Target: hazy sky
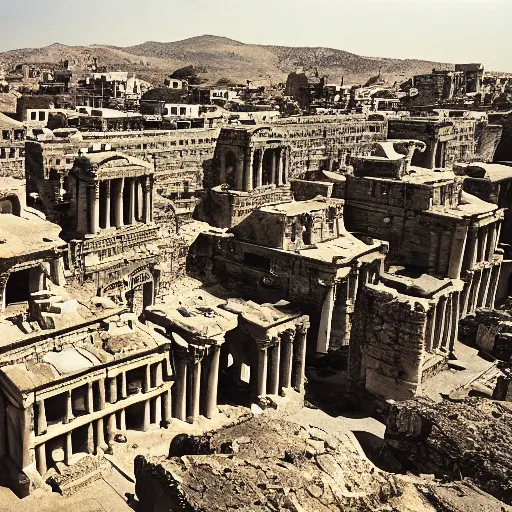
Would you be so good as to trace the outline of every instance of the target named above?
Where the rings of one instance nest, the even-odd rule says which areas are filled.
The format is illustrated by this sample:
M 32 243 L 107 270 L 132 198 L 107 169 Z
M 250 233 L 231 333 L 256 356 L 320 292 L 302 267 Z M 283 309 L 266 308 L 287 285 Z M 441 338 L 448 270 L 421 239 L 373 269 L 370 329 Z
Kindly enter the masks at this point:
M 48 45 L 57 42 L 70 45 L 105 44 L 127 46 L 149 41 L 174 41 L 202 34 L 225 36 L 247 43 L 313 46 L 324 46 L 346 50 L 360 55 L 405 58 L 414 58 L 450 62 L 484 62 L 486 69 L 512 71 L 511 46 L 512 0 L 26 0 L 0 0 L 0 51 L 11 49 Z

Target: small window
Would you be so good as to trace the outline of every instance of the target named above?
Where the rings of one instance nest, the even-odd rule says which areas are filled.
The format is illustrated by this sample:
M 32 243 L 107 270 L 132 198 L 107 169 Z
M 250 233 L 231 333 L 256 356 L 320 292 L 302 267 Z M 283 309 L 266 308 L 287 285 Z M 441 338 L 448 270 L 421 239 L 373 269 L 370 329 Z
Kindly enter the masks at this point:
M 5 140 L 9 140 L 9 131 L 5 130 L 2 133 L 2 138 Z
M 34 111 L 30 113 L 30 119 L 34 121 L 37 120 L 37 112 Z
M 177 115 L 178 112 L 177 107 L 171 107 L 171 115 Z
M 56 166 L 57 164 L 57 166 L 61 164 L 61 160 L 60 159 L 56 159 L 55 164 Z
M 46 113 L 44 111 L 40 111 L 39 114 L 39 121 L 45 121 L 46 119 Z
M 173 88 L 178 88 L 178 82 L 173 82 Z
M 184 107 L 180 107 L 180 115 L 186 115 L 186 108 Z

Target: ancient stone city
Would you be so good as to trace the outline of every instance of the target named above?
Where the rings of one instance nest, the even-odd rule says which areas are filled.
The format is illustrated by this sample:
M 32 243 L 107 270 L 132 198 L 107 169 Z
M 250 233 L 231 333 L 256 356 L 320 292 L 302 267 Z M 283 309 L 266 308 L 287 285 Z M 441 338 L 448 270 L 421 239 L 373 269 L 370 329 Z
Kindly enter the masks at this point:
M 512 244 L 512 74 L 487 71 L 481 63 L 456 64 L 405 76 L 393 82 L 380 72 L 360 82 L 329 78 L 320 67 L 294 69 L 277 82 L 212 80 L 196 64 L 168 70 L 158 79 L 102 61 L 92 46 L 86 59 L 59 46 L 62 59 L 47 63 L 28 54 L 0 54 L 0 413 L 0 473 L 3 510 L 272 511 L 506 511 L 512 504 Z

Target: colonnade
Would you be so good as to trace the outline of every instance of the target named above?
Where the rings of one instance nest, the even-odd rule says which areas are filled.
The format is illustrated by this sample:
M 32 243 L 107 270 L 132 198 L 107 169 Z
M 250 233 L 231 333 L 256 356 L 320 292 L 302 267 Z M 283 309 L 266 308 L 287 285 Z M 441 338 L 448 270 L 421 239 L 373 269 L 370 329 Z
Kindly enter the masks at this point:
M 141 399 L 141 395 L 129 396 L 127 384 L 127 371 L 121 371 L 116 375 L 105 378 L 101 378 L 93 382 L 88 382 L 85 403 L 85 413 L 76 418 L 73 414 L 72 401 L 72 390 L 66 390 L 65 395 L 65 407 L 62 424 L 77 423 L 77 427 L 64 432 L 64 463 L 69 464 L 73 451 L 72 434 L 79 428 L 87 428 L 86 453 L 97 454 L 99 450 L 107 451 L 112 449 L 115 433 L 126 431 L 126 409 L 133 405 L 142 403 L 142 415 L 140 423 L 140 430 L 145 431 L 149 430 L 151 424 L 169 423 L 171 419 L 172 397 L 168 385 L 165 390 L 160 389 L 164 383 L 163 367 L 164 361 L 154 363 L 150 363 L 141 367 L 143 375 L 141 391 L 142 395 L 149 394 L 148 399 Z M 49 436 L 45 402 L 45 398 L 36 399 L 35 408 L 35 452 L 36 464 L 39 474 L 43 475 L 47 472 L 46 447 L 47 443 L 59 435 Z M 125 400 L 127 401 L 124 408 L 114 406 Z M 87 416 L 91 417 L 91 421 L 79 421 L 80 417 L 88 420 Z M 38 442 L 38 438 L 43 438 L 43 442 Z
M 428 352 L 436 352 L 447 355 L 453 351 L 454 344 L 458 337 L 458 329 L 460 317 L 460 291 L 453 291 L 451 294 L 440 296 L 427 313 L 427 319 L 425 339 L 425 350 Z
M 501 263 L 495 264 L 488 264 L 479 269 L 467 273 L 465 286 L 463 294 L 463 301 L 461 307 L 461 318 L 475 313 L 477 308 L 494 308 L 494 305 L 500 279 Z
M 236 190 L 249 192 L 265 185 L 274 184 L 279 187 L 285 185 L 288 181 L 289 168 L 291 157 L 291 148 L 282 146 L 276 147 L 269 146 L 256 148 L 250 147 L 244 153 L 235 154 L 235 166 L 234 170 Z M 223 184 L 226 180 L 226 153 L 230 150 L 224 147 L 220 154 L 221 165 L 221 171 L 220 180 Z M 266 153 L 270 153 L 270 175 L 266 183 L 264 177 L 264 158 Z
M 251 384 L 254 397 L 263 397 L 269 394 L 283 394 L 283 390 L 292 387 L 300 392 L 304 392 L 306 349 L 306 338 L 309 325 L 305 320 L 293 328 L 287 328 L 276 336 L 266 340 L 256 340 L 256 350 L 255 367 L 251 366 Z
M 465 256 L 464 261 L 464 268 L 468 270 L 472 270 L 480 263 L 491 260 L 496 250 L 500 238 L 502 226 L 502 221 L 497 221 L 480 227 L 476 226 L 472 226 L 469 230 L 467 239 Z
M 173 417 L 183 421 L 194 422 L 200 414 L 211 420 L 217 409 L 217 401 L 220 351 L 220 347 L 224 340 L 217 340 L 215 344 L 211 344 L 211 340 L 207 340 L 204 344 L 196 345 L 189 344 L 188 348 L 176 346 L 173 351 L 176 375 L 176 382 L 174 388 L 174 404 Z
M 153 176 L 144 176 L 140 177 L 123 177 L 114 179 L 94 181 L 91 185 L 81 181 L 77 181 L 78 192 L 77 199 L 78 223 L 77 230 L 83 233 L 96 234 L 102 229 L 113 227 L 118 228 L 140 222 L 147 224 L 153 222 Z

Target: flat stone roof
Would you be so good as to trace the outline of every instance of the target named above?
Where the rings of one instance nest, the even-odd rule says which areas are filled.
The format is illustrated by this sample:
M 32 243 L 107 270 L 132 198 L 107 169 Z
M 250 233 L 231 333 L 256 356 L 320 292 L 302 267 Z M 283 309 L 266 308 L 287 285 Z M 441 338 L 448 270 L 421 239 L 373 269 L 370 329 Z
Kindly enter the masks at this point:
M 65 246 L 65 242 L 59 238 L 61 227 L 48 221 L 39 218 L 34 216 L 31 220 L 10 214 L 2 214 L 0 217 L 0 259 L 9 259 L 24 254 L 52 249 Z
M 273 205 L 265 206 L 259 208 L 260 211 L 265 213 L 285 215 L 291 217 L 317 210 L 324 210 L 330 206 L 343 205 L 345 200 L 339 199 L 326 198 L 322 196 L 317 196 L 316 198 L 304 201 L 296 201 L 284 202 Z

